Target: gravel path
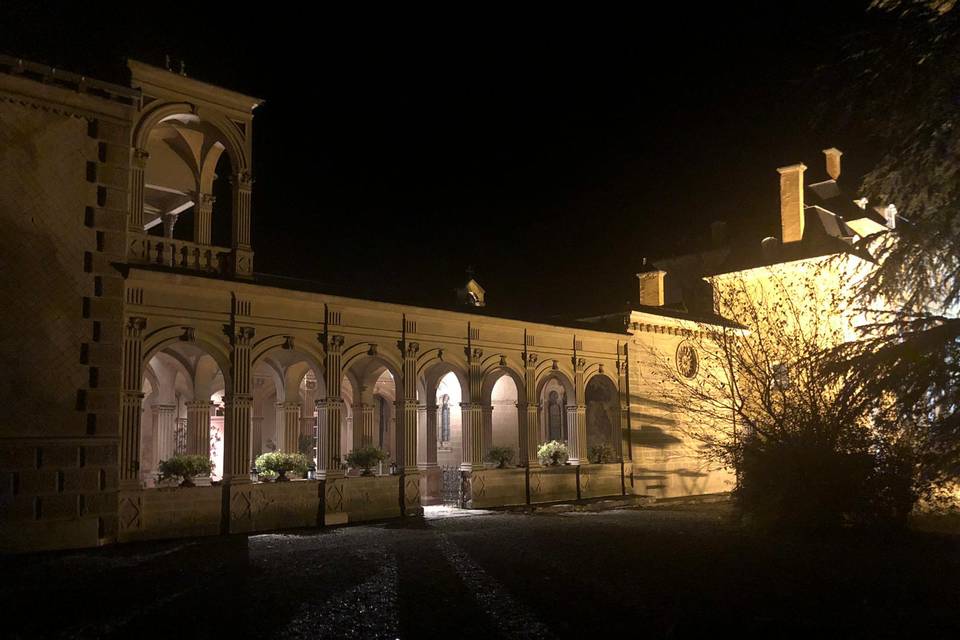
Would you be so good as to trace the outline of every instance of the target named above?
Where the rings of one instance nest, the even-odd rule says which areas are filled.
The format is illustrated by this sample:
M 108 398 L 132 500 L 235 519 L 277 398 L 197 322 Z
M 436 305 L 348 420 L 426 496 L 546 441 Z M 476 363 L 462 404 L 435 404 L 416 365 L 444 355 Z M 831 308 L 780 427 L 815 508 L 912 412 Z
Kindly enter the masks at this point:
M 228 632 L 263 638 L 524 638 L 585 637 L 612 632 L 645 638 L 713 636 L 727 632 L 764 637 L 960 637 L 960 544 L 958 538 L 919 534 L 889 539 L 846 538 L 826 540 L 753 536 L 731 523 L 727 504 L 689 507 L 541 515 L 490 513 L 290 533 L 127 545 L 95 550 L 1 558 L 0 600 L 6 611 L 0 638 L 224 638 Z

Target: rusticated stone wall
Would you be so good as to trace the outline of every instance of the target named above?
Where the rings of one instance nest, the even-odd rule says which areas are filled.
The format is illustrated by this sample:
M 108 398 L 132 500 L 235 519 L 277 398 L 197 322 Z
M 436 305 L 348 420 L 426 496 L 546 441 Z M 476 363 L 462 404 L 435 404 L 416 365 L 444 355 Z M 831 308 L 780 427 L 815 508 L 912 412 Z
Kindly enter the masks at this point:
M 90 546 L 115 538 L 118 482 L 117 459 L 123 279 L 112 263 L 122 261 L 124 253 L 129 155 L 128 105 L 11 75 L 0 75 L 0 297 L 5 305 L 0 324 L 0 548 L 56 548 Z

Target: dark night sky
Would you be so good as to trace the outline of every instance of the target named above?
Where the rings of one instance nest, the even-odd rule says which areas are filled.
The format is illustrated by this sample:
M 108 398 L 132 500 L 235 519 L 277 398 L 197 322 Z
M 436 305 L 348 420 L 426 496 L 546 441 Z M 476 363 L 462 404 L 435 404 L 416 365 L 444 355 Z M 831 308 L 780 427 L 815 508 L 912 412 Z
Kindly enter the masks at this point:
M 365 15 L 345 16 L 296 10 L 239 10 L 240 4 L 217 7 L 236 16 L 227 23 L 171 8 L 160 16 L 108 14 L 84 4 L 66 13 L 15 3 L 3 3 L 0 50 L 93 76 L 115 80 L 125 55 L 161 65 L 165 52 L 186 60 L 190 76 L 266 99 L 255 118 L 254 246 L 258 271 L 322 280 L 334 290 L 444 304 L 470 264 L 495 307 L 518 315 L 618 309 L 636 296 L 634 275 L 643 257 L 677 252 L 685 237 L 704 238 L 711 220 L 727 219 L 735 232 L 757 239 L 778 233 L 778 166 L 804 161 L 815 179 L 823 175 L 821 148 L 843 148 L 845 178 L 867 168 L 871 155 L 851 126 L 829 119 L 831 90 L 817 83 L 816 67 L 835 58 L 844 38 L 868 26 L 862 2 L 805 2 L 747 2 L 699 9 L 698 3 L 662 3 L 635 14 L 522 16 L 509 12 L 384 16 L 371 5 Z M 820 105 L 829 116 L 815 127 L 810 113 Z

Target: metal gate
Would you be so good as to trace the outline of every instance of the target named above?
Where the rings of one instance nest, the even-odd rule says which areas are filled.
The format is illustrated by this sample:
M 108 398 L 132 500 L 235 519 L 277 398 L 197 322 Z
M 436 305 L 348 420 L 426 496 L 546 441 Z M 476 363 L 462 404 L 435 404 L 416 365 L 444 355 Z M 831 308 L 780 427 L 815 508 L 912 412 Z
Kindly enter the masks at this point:
M 441 501 L 444 506 L 453 507 L 462 507 L 462 474 L 459 467 L 445 466 L 442 467 L 441 486 Z

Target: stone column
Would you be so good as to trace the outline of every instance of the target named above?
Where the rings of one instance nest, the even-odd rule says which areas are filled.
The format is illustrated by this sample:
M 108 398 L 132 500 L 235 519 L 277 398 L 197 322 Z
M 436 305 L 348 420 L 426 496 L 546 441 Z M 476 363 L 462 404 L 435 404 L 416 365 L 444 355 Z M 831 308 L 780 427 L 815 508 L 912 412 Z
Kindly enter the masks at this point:
M 257 458 L 262 454 L 262 432 L 263 416 L 258 416 L 254 415 L 251 421 L 252 430 L 251 435 L 252 444 L 251 449 L 251 460 L 255 463 Z
M 232 180 L 233 194 L 233 206 L 231 243 L 233 263 L 232 270 L 235 275 L 253 275 L 253 254 L 250 241 L 250 215 L 251 195 L 253 179 L 249 171 L 240 171 L 234 175 Z
M 403 360 L 401 387 L 396 404 L 396 459 L 402 470 L 402 489 L 404 515 L 422 515 L 419 472 L 417 464 L 418 410 L 418 403 L 416 395 L 417 383 L 417 358 L 419 350 L 419 343 L 407 341 L 405 334 L 398 344 Z
M 280 434 L 278 445 L 278 450 L 288 453 L 298 453 L 300 425 L 300 410 L 301 406 L 299 402 L 281 402 L 276 404 L 277 410 L 277 418 L 278 432 Z
M 483 354 L 482 350 L 468 346 L 465 351 L 468 363 L 468 375 L 469 401 L 461 404 L 462 445 L 463 449 L 462 456 L 461 470 L 467 471 L 483 468 L 484 443 L 482 405 L 475 400 L 482 396 L 481 386 L 482 378 L 481 366 Z
M 440 408 L 434 402 L 426 406 L 426 430 L 425 437 L 428 443 L 427 452 L 427 458 L 430 459 L 432 448 L 432 460 L 436 463 L 437 457 L 437 448 L 439 444 L 440 435 L 438 425 L 439 412 Z
M 224 398 L 224 459 L 223 482 L 227 484 L 242 484 L 250 482 L 251 456 L 251 422 L 253 401 L 251 391 L 250 348 L 255 332 L 254 327 L 236 326 L 232 329 L 231 370 L 231 388 Z
M 374 445 L 375 424 L 374 405 L 366 402 L 360 402 L 352 405 L 353 417 L 353 445 L 355 449 Z
M 539 441 L 539 408 L 536 387 L 536 368 L 538 361 L 538 354 L 527 352 L 524 355 L 524 378 L 523 399 L 518 402 L 519 450 L 519 458 L 520 464 L 528 466 L 535 466 L 539 464 L 537 453 Z
M 122 407 L 120 419 L 120 447 L 119 456 L 121 489 L 135 489 L 139 487 L 140 448 L 143 392 L 142 394 L 142 334 L 147 322 L 143 317 L 129 317 L 124 327 L 122 363 L 123 371 Z
M 483 444 L 482 405 L 473 403 L 461 403 L 462 445 L 462 457 L 461 470 L 468 471 L 484 468 L 483 459 Z
M 187 411 L 187 453 L 193 455 L 203 455 L 209 457 L 210 451 L 210 414 L 213 402 L 207 401 L 191 401 L 186 403 Z
M 430 468 L 437 467 L 438 428 L 438 416 L 439 408 L 434 402 L 424 406 L 425 414 L 425 439 L 426 443 L 425 464 L 425 468 Z
M 586 363 L 585 359 L 575 356 L 573 359 L 574 371 L 575 405 L 566 407 L 567 411 L 567 424 L 569 444 L 569 462 L 573 465 L 587 464 L 589 462 L 587 454 L 586 421 L 584 398 L 585 391 L 584 374 Z
M 195 194 L 194 217 L 193 242 L 202 245 L 210 245 L 212 234 L 212 211 L 215 200 L 214 195 L 198 192 Z
M 341 430 L 343 407 L 341 396 L 341 353 L 344 340 L 342 336 L 334 335 L 327 338 L 325 367 L 326 397 L 316 401 L 318 420 L 317 479 L 332 479 L 342 477 Z
M 487 463 L 487 456 L 492 445 L 493 433 L 493 409 L 492 405 L 481 405 L 482 423 L 481 460 Z
M 175 226 L 178 219 L 178 213 L 168 213 L 162 213 L 163 234 L 165 238 L 172 239 L 173 237 Z
M 588 464 L 586 446 L 586 429 L 585 406 L 581 405 L 566 405 L 568 438 L 569 459 L 569 463 L 573 465 Z
M 144 204 L 144 188 L 145 182 L 144 175 L 146 163 L 150 154 L 144 149 L 133 149 L 131 167 L 130 216 L 128 222 L 128 230 L 140 233 L 144 232 L 143 212 Z
M 158 461 L 169 459 L 175 452 L 175 405 L 159 404 L 154 404 L 152 408 L 155 456 Z

